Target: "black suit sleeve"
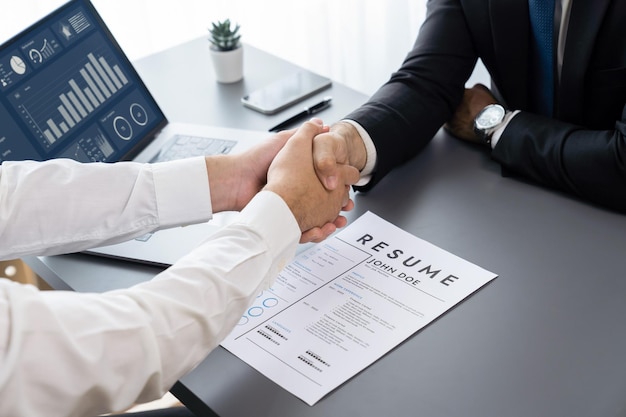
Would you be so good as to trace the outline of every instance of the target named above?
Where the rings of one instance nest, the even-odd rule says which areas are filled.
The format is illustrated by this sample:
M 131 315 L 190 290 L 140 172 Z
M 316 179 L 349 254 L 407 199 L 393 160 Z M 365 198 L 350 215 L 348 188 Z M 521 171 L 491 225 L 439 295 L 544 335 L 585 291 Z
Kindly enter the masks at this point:
M 368 132 L 377 149 L 377 163 L 373 177 L 367 187 L 354 187 L 361 191 L 369 189 L 392 169 L 416 155 L 429 141 L 454 112 L 460 103 L 464 92 L 465 82 L 471 74 L 477 60 L 477 55 L 458 0 L 441 0 L 436 2 L 429 2 L 427 15 L 413 48 L 409 53 L 400 69 L 373 95 L 369 101 L 346 117 L 359 123 Z
M 502 164 L 503 168 L 520 174 L 544 185 L 569 192 L 596 203 L 617 210 L 626 212 L 626 105 L 621 120 L 616 121 L 614 130 L 589 130 L 575 125 L 548 119 L 530 113 L 522 112 L 512 119 L 492 153 L 492 157 Z
M 501 61 L 519 50 L 514 47 L 525 43 L 504 44 L 503 39 L 514 39 L 520 34 L 516 31 L 509 36 L 499 31 L 500 47 L 495 43 L 494 23 L 507 23 L 499 29 L 508 29 L 507 16 L 492 16 L 491 12 L 503 2 L 464 0 L 434 0 L 428 2 L 427 15 L 414 46 L 401 67 L 364 105 L 347 116 L 362 125 L 372 138 L 377 151 L 377 162 L 372 180 L 366 187 L 354 187 L 362 192 L 375 185 L 388 172 L 416 155 L 452 115 L 461 102 L 465 85 L 480 54 L 494 81 L 500 81 L 497 95 L 512 109 L 522 110 L 508 125 L 491 156 L 507 171 L 512 171 L 545 185 L 571 193 L 598 204 L 626 212 L 626 108 L 620 118 L 625 95 L 623 42 L 616 41 L 623 38 L 623 19 L 608 18 L 598 34 L 602 47 L 593 52 L 585 83 L 568 87 L 576 90 L 567 96 L 585 97 L 580 113 L 570 112 L 581 119 L 564 117 L 560 119 L 593 127 L 587 128 L 526 112 L 526 81 L 518 83 L 515 76 L 526 72 L 517 65 L 504 66 Z M 613 1 L 615 9 L 624 3 Z M 515 2 L 525 10 L 525 2 Z

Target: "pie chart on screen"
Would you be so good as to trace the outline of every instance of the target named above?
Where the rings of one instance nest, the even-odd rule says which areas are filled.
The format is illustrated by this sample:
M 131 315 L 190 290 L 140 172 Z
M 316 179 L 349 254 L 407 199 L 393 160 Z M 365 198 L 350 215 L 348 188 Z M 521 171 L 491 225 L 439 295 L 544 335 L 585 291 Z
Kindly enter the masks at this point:
M 12 56 L 10 62 L 11 67 L 16 74 L 21 75 L 25 73 L 26 71 L 26 66 L 24 62 L 20 57 L 16 56 Z

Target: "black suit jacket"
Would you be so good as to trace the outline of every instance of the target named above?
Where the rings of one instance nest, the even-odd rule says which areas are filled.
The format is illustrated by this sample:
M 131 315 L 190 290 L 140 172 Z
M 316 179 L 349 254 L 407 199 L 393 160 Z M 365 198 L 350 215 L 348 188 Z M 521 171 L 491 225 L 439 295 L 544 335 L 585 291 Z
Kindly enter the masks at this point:
M 510 109 L 522 110 L 506 128 L 492 155 L 503 167 L 549 186 L 568 191 L 584 198 L 626 212 L 626 0 L 572 0 L 571 10 L 560 82 L 555 91 L 555 118 L 547 118 L 533 113 L 529 103 L 529 56 L 530 26 L 528 12 L 528 0 L 429 0 L 426 17 L 413 48 L 398 71 L 364 105 L 346 117 L 361 124 L 371 136 L 376 146 L 378 157 L 376 169 L 372 182 L 361 190 L 367 190 L 394 167 L 413 157 L 451 116 L 461 101 L 465 86 L 478 58 L 482 60 L 492 79 L 492 89 L 500 101 Z

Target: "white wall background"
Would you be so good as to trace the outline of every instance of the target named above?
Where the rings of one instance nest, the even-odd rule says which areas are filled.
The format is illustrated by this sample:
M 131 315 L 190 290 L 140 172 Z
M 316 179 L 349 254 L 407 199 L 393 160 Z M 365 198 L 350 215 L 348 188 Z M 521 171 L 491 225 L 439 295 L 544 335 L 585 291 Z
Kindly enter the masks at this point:
M 331 78 L 367 94 L 373 93 L 400 64 L 413 43 L 425 14 L 427 0 L 254 0 L 91 0 L 130 59 L 134 60 L 194 38 L 206 35 L 211 21 L 228 18 L 241 24 L 242 41 Z M 14 2 L 0 13 L 0 42 L 4 41 L 50 11 L 63 4 L 65 0 L 21 0 Z

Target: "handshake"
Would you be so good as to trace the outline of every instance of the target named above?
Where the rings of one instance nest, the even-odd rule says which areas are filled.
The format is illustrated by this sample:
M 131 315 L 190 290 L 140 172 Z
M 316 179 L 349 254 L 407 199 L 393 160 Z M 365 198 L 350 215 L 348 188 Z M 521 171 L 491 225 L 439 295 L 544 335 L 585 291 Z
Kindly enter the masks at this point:
M 246 152 L 234 155 L 211 156 L 206 158 L 211 190 L 211 198 L 214 212 L 226 210 L 240 210 L 261 190 L 271 191 L 279 195 L 289 207 L 300 227 L 301 233 L 301 243 L 321 241 L 348 222 L 339 212 L 352 210 L 354 204 L 350 197 L 350 186 L 356 183 L 360 176 L 359 170 L 348 157 L 348 150 L 341 140 L 337 141 L 337 133 L 329 133 L 329 127 L 324 125 L 320 119 L 312 119 L 296 130 L 282 131 Z

